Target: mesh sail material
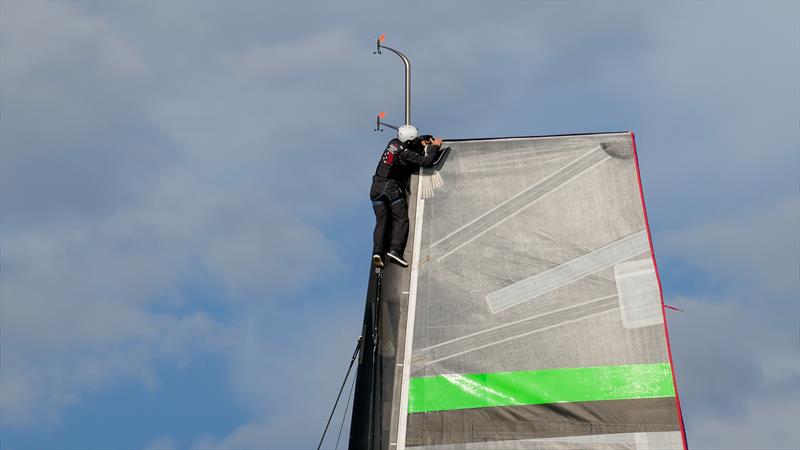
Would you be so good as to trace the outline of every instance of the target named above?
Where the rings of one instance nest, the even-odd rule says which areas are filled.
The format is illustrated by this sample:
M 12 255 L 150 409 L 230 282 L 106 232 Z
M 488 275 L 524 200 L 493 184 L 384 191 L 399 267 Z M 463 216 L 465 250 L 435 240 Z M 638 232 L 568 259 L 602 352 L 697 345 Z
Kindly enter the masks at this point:
M 390 443 L 398 448 L 611 449 L 684 448 L 659 289 L 642 202 L 632 137 L 629 133 L 447 142 L 453 150 L 436 167 L 422 170 L 414 193 L 410 271 L 404 273 L 409 301 L 397 310 L 405 316 L 396 320 L 397 353 L 391 362 L 398 368 L 393 383 L 401 383 L 392 398 Z

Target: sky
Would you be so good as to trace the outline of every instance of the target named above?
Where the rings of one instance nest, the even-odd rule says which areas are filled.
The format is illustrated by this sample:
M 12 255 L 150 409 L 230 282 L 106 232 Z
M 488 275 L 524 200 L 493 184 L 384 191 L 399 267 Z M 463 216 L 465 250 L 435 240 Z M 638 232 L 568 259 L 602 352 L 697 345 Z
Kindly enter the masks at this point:
M 422 131 L 449 138 L 531 135 L 632 130 L 636 133 L 643 185 L 666 302 L 685 311 L 668 314 L 674 363 L 691 448 L 800 448 L 800 156 L 800 4 L 796 2 L 531 2 L 527 3 L 241 2 L 43 2 L 0 1 L 0 449 L 294 449 L 315 448 L 360 331 L 369 267 L 373 217 L 368 199 L 369 178 L 390 133 L 373 133 L 375 113 L 386 110 L 388 122 L 402 120 L 402 64 L 394 55 L 373 56 L 376 36 L 409 55 L 413 65 L 412 119 Z

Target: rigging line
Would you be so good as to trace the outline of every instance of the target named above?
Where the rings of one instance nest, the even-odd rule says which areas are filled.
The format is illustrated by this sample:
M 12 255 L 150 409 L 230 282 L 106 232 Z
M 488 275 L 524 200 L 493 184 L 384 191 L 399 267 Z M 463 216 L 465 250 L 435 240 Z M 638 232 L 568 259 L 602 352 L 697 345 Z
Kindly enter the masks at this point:
M 342 419 L 335 447 L 335 450 L 338 450 L 338 447 L 343 428 L 345 420 L 347 416 L 348 406 L 349 406 L 355 383 L 356 377 L 354 377 L 351 382 L 351 384 Z
M 360 345 L 362 338 L 360 335 L 357 340 L 356 346 L 350 361 L 346 374 L 341 387 L 338 393 L 332 410 L 325 427 L 321 438 L 318 445 L 317 450 L 320 450 L 321 447 L 329 426 L 334 414 L 344 388 L 355 360 L 358 354 Z

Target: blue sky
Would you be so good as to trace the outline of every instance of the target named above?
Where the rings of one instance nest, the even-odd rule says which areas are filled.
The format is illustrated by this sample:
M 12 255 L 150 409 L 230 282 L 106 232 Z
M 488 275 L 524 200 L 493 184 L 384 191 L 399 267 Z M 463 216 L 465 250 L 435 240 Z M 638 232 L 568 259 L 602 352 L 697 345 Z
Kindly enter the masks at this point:
M 454 138 L 635 130 L 644 188 L 667 303 L 686 310 L 669 315 L 674 357 L 690 445 L 694 448 L 800 448 L 800 308 L 800 4 L 794 2 L 631 3 L 627 2 L 506 3 L 56 2 L 1 2 L 0 15 L 0 447 L 4 449 L 141 449 L 314 448 L 360 330 L 374 220 L 367 199 L 370 175 L 389 133 L 372 133 L 375 113 L 385 110 L 397 122 L 402 113 L 402 65 L 393 55 L 373 56 L 374 38 L 385 32 L 388 44 L 407 52 L 414 66 L 413 119 L 423 131 Z

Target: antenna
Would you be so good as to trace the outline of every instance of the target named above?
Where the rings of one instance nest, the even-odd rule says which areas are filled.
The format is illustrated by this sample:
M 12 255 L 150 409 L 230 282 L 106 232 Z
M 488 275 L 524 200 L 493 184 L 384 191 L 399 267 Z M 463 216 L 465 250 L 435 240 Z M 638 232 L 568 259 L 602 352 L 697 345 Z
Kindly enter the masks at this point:
M 405 68 L 405 125 L 411 125 L 411 71 L 410 62 L 404 54 L 390 47 L 382 45 L 382 43 L 385 39 L 385 35 L 383 33 L 376 41 L 377 50 L 373 54 L 382 55 L 381 49 L 386 49 L 398 55 L 403 61 Z M 381 124 L 395 129 L 399 128 L 381 121 L 384 116 L 383 112 L 378 115 L 376 131 L 382 131 Z

